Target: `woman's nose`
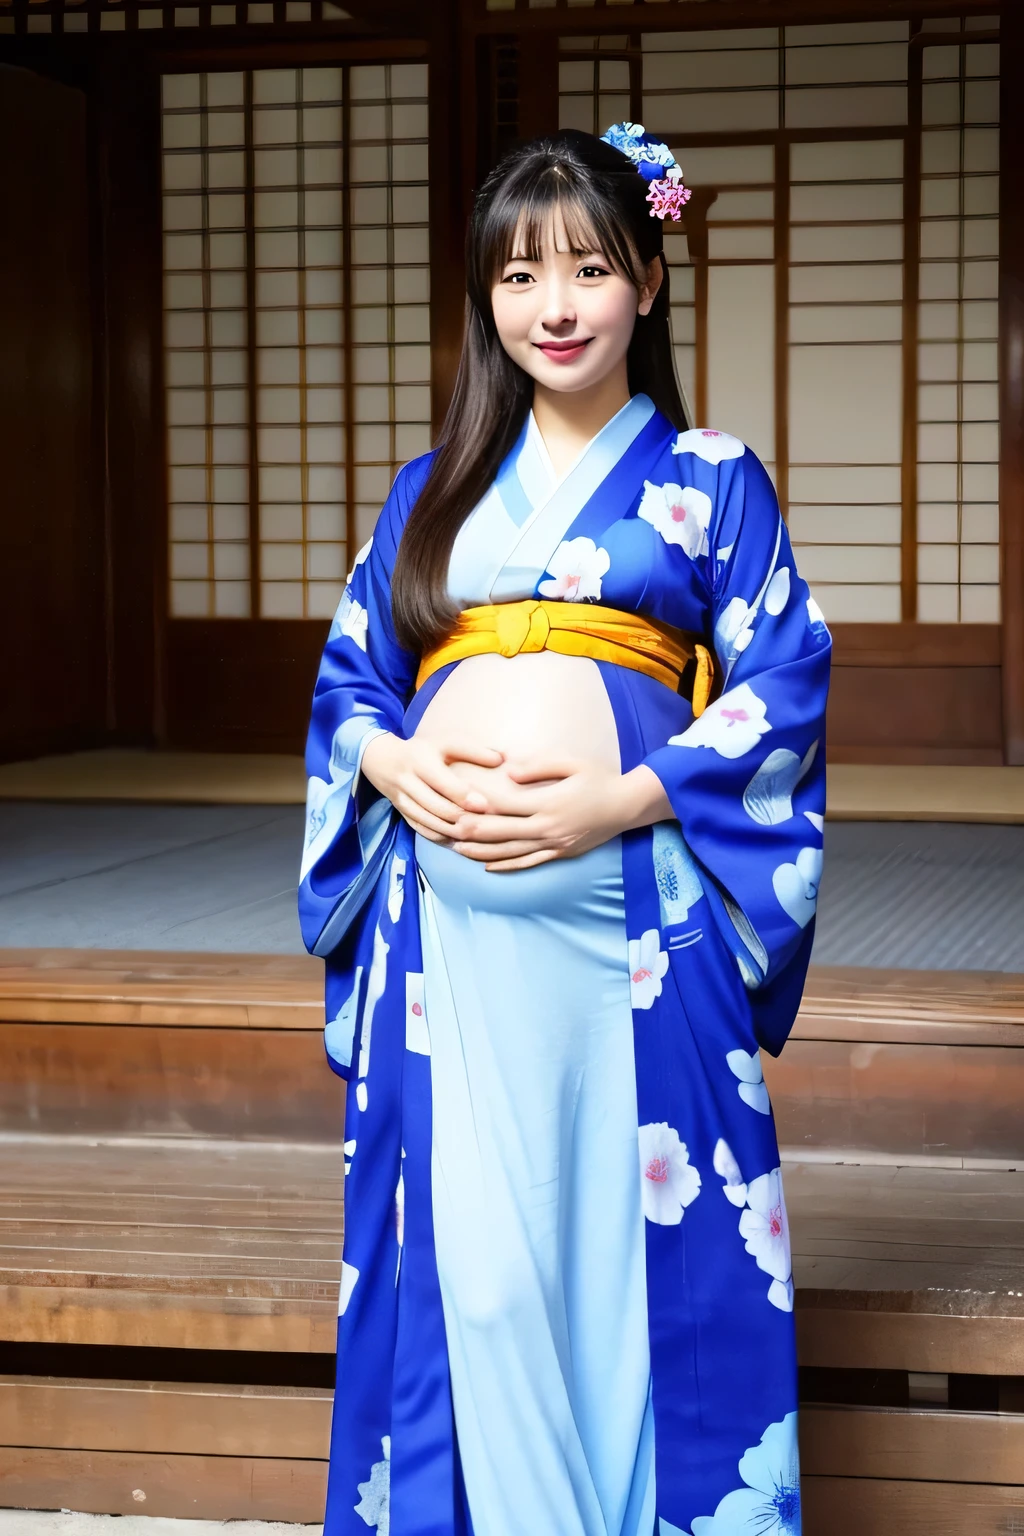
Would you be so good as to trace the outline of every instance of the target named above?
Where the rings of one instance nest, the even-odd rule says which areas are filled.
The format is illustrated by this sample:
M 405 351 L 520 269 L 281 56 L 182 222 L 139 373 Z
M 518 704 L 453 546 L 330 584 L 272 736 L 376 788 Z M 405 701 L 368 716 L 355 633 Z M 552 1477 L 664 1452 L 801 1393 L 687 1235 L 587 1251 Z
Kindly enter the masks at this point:
M 567 284 L 555 280 L 547 284 L 540 316 L 541 322 L 546 330 L 558 330 L 570 328 L 576 323 L 576 313 Z

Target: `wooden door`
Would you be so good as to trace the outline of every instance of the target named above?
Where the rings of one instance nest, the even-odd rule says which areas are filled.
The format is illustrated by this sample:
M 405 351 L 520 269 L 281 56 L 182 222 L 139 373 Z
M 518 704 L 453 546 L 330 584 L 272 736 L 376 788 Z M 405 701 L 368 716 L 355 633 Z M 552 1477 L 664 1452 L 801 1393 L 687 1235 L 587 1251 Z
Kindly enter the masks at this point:
M 0 67 L 0 382 L 0 643 L 5 681 L 0 693 L 0 758 L 15 758 L 91 744 L 100 738 L 105 718 L 102 507 L 95 504 L 91 492 L 92 351 L 90 341 L 89 274 L 85 95 L 20 69 Z

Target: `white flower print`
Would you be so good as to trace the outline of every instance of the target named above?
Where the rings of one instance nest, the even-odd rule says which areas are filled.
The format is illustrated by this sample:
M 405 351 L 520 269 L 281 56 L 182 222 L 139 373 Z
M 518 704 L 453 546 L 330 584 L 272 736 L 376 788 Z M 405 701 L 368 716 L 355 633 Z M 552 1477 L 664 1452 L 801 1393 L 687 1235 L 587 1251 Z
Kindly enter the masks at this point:
M 752 690 L 748 684 L 744 683 L 722 695 L 707 707 L 702 715 L 682 733 L 669 738 L 669 744 L 693 748 L 707 746 L 725 758 L 736 759 L 750 751 L 771 727 L 766 717 L 766 704 Z
M 747 1450 L 739 1461 L 738 1472 L 745 1486 L 729 1493 L 719 1503 L 713 1516 L 696 1517 L 692 1522 L 693 1536 L 801 1536 L 801 1508 L 797 1416 L 795 1410 L 765 1430 L 758 1445 Z
M 355 1138 L 344 1141 L 344 1155 L 346 1160 L 344 1167 L 345 1176 L 351 1172 L 351 1163 L 356 1150 L 357 1142 Z
M 660 486 L 645 480 L 645 489 L 638 511 L 638 516 L 651 524 L 668 544 L 680 546 L 691 559 L 708 553 L 707 531 L 712 517 L 712 502 L 707 494 L 693 487 L 686 487 L 670 482 Z
M 359 1079 L 365 1079 L 369 1072 L 373 1022 L 376 1005 L 385 991 L 387 956 L 391 947 L 384 939 L 379 924 L 374 933 L 374 941 L 363 1012 L 358 1069 Z
M 356 554 L 354 559 L 352 568 L 348 574 L 346 582 L 351 583 L 356 570 L 360 564 L 364 563 L 370 554 L 373 543 L 372 535 L 359 550 Z
M 759 1269 L 773 1277 L 768 1292 L 768 1301 L 780 1310 L 788 1312 L 793 1308 L 792 1266 L 788 1222 L 781 1180 L 781 1168 L 776 1169 L 755 1179 L 747 1185 L 747 1208 L 740 1213 L 739 1231 L 745 1242 L 746 1251 L 754 1257 Z
M 745 446 L 740 440 L 729 434 L 712 429 L 692 429 L 679 434 L 672 450 L 673 454 L 692 453 L 715 466 L 724 461 L 741 457 L 745 452 Z
M 765 610 L 769 615 L 777 616 L 783 612 L 788 603 L 790 594 L 790 572 L 788 567 L 780 567 L 772 576 L 766 591 L 764 601 Z
M 643 1213 L 648 1220 L 660 1225 L 676 1225 L 681 1222 L 684 1209 L 697 1198 L 701 1187 L 700 1173 L 689 1162 L 688 1150 L 675 1129 L 663 1122 L 639 1126 L 638 1135 Z
M 768 1092 L 763 1080 L 763 1071 L 758 1050 L 748 1054 L 739 1048 L 727 1053 L 726 1060 L 731 1072 L 739 1079 L 738 1090 L 739 1097 L 750 1107 L 765 1116 L 771 1112 Z
M 724 1181 L 723 1192 L 731 1204 L 740 1208 L 745 1207 L 747 1187 L 743 1180 L 739 1166 L 728 1144 L 721 1138 L 717 1141 L 713 1156 L 713 1165 L 716 1172 Z
M 819 744 L 816 738 L 802 760 L 789 749 L 779 748 L 768 755 L 749 783 L 743 795 L 743 805 L 748 815 L 757 823 L 764 826 L 778 825 L 793 817 L 792 795 L 813 765 Z
M 345 1314 L 360 1274 L 359 1269 L 343 1260 L 339 1299 L 339 1316 Z
M 390 868 L 387 904 L 389 915 L 393 923 L 397 923 L 401 914 L 404 898 L 404 880 L 407 864 L 407 860 L 394 856 Z
M 686 922 L 690 909 L 705 895 L 693 858 L 683 839 L 679 823 L 666 821 L 654 824 L 652 839 L 652 853 L 663 927 Z
M 601 593 L 602 577 L 610 567 L 610 556 L 604 548 L 596 546 L 592 539 L 583 536 L 561 543 L 549 560 L 547 569 L 552 579 L 541 581 L 537 590 L 546 598 L 567 601 L 599 600 Z
M 784 911 L 802 928 L 806 927 L 815 914 L 819 887 L 823 865 L 823 853 L 821 849 L 805 847 L 798 853 L 795 863 L 786 863 L 777 867 L 773 874 L 773 887 L 777 898 Z
M 397 1245 L 397 1251 L 395 1282 L 396 1287 L 399 1281 L 404 1244 L 405 1204 L 405 1196 L 404 1173 L 400 1170 L 398 1183 L 396 1187 L 395 1198 L 395 1222 Z M 404 1147 L 401 1154 L 404 1160 L 405 1154 Z
M 824 816 L 820 813 L 805 810 L 804 815 L 819 834 L 823 834 L 824 824 Z
M 372 735 L 381 734 L 384 729 L 377 714 L 364 707 L 355 709 L 351 715 L 339 725 L 332 740 L 327 781 L 313 774 L 308 781 L 306 809 L 306 836 L 300 870 L 300 882 L 330 845 L 343 822 L 364 743 Z
M 376 1527 L 379 1536 L 389 1536 L 390 1518 L 390 1461 L 391 1445 L 390 1436 L 384 1436 L 382 1440 L 383 1460 L 372 1464 L 369 1481 L 357 1484 L 357 1490 L 361 1496 L 358 1504 L 354 1506 L 355 1511 L 368 1526 Z
M 819 627 L 825 628 L 826 626 L 824 615 L 819 605 L 813 597 L 809 596 L 806 603 L 809 624 L 813 630 Z
M 752 624 L 757 614 L 757 610 L 740 597 L 733 597 L 721 613 L 715 626 L 716 649 L 725 662 L 731 662 L 744 650 L 753 638 Z
M 352 595 L 346 587 L 330 630 L 332 639 L 344 636 L 350 637 L 360 649 L 365 652 L 367 648 L 368 612 Z
M 667 951 L 660 949 L 660 933 L 658 929 L 649 929 L 638 939 L 628 940 L 628 961 L 630 976 L 631 1007 L 635 1009 L 649 1009 L 662 991 L 662 979 L 668 969 L 669 959 Z
M 424 982 L 424 973 L 406 972 L 406 1049 L 417 1054 L 430 1056 L 430 1042 L 425 1011 Z
M 356 966 L 352 991 L 334 1018 L 326 1022 L 324 1039 L 327 1052 L 333 1061 L 345 1068 L 350 1068 L 352 1059 L 358 997 L 364 966 Z

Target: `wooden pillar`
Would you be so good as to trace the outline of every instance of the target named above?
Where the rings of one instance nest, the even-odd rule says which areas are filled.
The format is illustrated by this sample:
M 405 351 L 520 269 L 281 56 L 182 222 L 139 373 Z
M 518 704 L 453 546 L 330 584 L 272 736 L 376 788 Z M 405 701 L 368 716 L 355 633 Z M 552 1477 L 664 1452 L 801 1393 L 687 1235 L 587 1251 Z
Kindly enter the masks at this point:
M 1024 9 L 1017 3 L 1004 6 L 1001 21 L 1001 91 L 999 368 L 1000 382 L 1000 491 L 1003 719 L 1005 761 L 1011 764 L 1024 765 L 1024 93 L 1019 86 L 1024 65 Z
M 466 97 L 473 91 L 458 0 L 433 0 L 429 8 L 429 147 L 431 312 L 431 406 L 433 431 L 438 432 L 448 407 L 461 351 L 464 302 L 464 238 L 465 224 L 464 181 Z
M 90 100 L 96 257 L 102 301 L 95 319 L 100 366 L 96 382 L 99 410 L 98 478 L 106 531 L 107 725 L 112 740 L 145 745 L 160 739 L 163 730 L 162 663 L 167 605 L 167 498 L 164 432 L 162 325 L 162 256 L 160 78 L 139 48 L 108 50 L 99 55 Z

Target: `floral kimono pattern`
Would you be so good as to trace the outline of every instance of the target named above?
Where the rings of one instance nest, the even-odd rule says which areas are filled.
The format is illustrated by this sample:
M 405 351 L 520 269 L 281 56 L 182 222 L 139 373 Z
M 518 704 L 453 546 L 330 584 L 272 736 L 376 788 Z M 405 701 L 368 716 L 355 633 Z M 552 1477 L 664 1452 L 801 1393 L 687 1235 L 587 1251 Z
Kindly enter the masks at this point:
M 598 662 L 616 720 L 623 772 L 645 762 L 665 785 L 676 819 L 622 834 L 622 857 L 637 1087 L 639 1175 L 643 1197 L 658 1529 L 665 1536 L 796 1536 L 800 1528 L 792 1274 L 776 1134 L 757 1052 L 781 1050 L 796 1014 L 811 945 L 822 858 L 825 705 L 831 639 L 796 567 L 772 486 L 758 459 L 735 438 L 716 431 L 677 431 L 640 395 L 603 432 L 551 495 L 533 482 L 537 448 L 528 424 L 455 548 L 449 586 L 460 591 L 460 560 L 489 561 L 489 602 L 535 597 L 606 604 L 703 635 L 716 656 L 716 697 L 696 721 L 686 697 L 639 673 Z M 396 643 L 389 584 L 404 523 L 430 469 L 429 455 L 400 471 L 370 542 L 358 555 L 328 640 L 316 686 L 307 754 L 309 797 L 299 903 L 305 943 L 326 961 L 327 1055 L 347 1081 L 346 1228 L 326 1536 L 455 1536 L 472 1531 L 455 1434 L 431 1211 L 431 1082 L 413 832 L 359 773 L 364 745 L 381 730 L 408 736 L 451 667 L 442 668 L 414 693 L 418 659 Z

